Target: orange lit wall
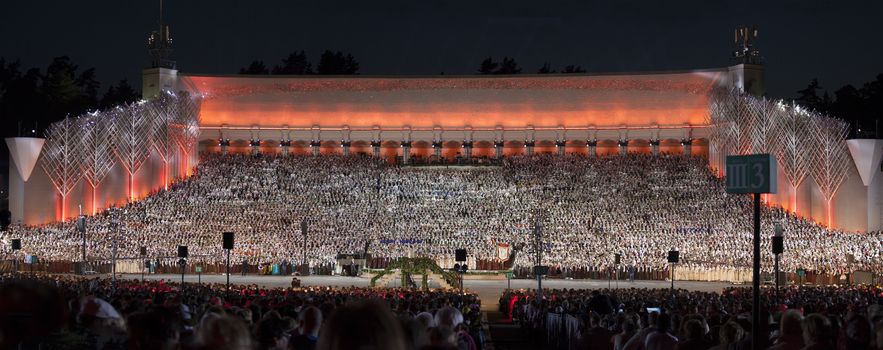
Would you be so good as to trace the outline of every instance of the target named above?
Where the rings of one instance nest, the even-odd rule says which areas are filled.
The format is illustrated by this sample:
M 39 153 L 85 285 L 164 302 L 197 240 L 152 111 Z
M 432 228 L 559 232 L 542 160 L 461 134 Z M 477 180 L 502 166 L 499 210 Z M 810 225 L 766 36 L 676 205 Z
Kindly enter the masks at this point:
M 691 71 L 693 72 L 608 75 L 576 75 L 476 76 L 452 77 L 340 77 L 210 76 L 184 75 L 179 78 L 179 87 L 204 94 L 205 98 L 201 112 L 202 126 L 257 127 L 334 127 L 367 128 L 372 127 L 453 128 L 469 126 L 476 128 L 508 127 L 629 126 L 704 124 L 707 111 L 706 93 L 714 86 L 725 84 L 724 70 Z

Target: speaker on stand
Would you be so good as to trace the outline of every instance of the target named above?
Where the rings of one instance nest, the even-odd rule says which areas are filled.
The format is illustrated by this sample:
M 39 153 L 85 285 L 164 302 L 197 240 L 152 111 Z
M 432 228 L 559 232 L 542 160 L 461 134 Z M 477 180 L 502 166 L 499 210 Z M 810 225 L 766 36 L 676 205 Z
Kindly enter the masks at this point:
M 229 295 L 230 283 L 230 253 L 234 246 L 234 232 L 224 232 L 222 235 L 223 240 L 222 245 L 223 249 L 226 250 L 227 260 L 226 258 L 227 280 L 227 292 Z
M 18 260 L 16 256 L 15 258 L 15 252 L 19 250 L 21 250 L 22 245 L 21 244 L 21 239 L 12 239 L 11 242 L 11 246 L 14 256 L 13 254 L 14 270 L 14 274 L 17 275 L 18 273 Z
M 671 289 L 674 290 L 674 286 L 675 274 L 674 272 L 675 266 L 678 262 L 679 264 L 679 251 L 675 250 L 670 250 L 667 257 L 667 261 L 671 266 Z
M 462 292 L 464 287 L 463 284 L 463 275 L 467 272 L 468 268 L 466 262 L 467 258 L 467 254 L 466 249 L 455 249 L 455 259 L 458 263 L 454 265 L 454 271 L 458 273 L 459 277 L 460 286 L 459 286 Z
M 184 278 L 187 261 L 188 253 L 188 247 L 186 246 L 179 245 L 177 248 L 178 263 L 181 269 L 181 289 L 183 292 L 184 286 Z

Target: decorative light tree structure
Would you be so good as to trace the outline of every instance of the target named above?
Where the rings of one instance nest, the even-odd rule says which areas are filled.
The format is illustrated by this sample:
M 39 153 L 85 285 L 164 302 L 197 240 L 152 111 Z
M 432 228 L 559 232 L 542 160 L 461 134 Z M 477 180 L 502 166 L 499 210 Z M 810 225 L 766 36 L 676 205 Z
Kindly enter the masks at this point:
M 170 163 L 178 152 L 173 139 L 175 131 L 171 123 L 175 118 L 175 114 L 177 111 L 176 99 L 169 93 L 165 92 L 144 106 L 145 116 L 148 119 L 151 130 L 150 135 L 151 135 L 150 142 L 163 163 L 162 176 L 163 186 L 164 190 L 168 190 Z
M 114 126 L 113 119 L 120 110 L 118 107 L 102 113 L 92 113 L 79 119 L 81 122 L 79 126 L 81 130 L 82 156 L 82 170 L 83 178 L 91 185 L 91 214 L 96 214 L 97 188 L 109 173 L 115 164 L 114 155 L 114 139 L 109 136 L 114 134 L 113 130 Z
M 185 170 L 185 175 L 189 175 L 191 168 L 189 162 L 193 152 L 194 147 L 198 141 L 199 137 L 199 115 L 202 99 L 198 96 L 192 96 L 185 92 L 182 92 L 177 95 L 177 103 L 175 103 L 175 113 L 170 114 L 171 118 L 170 122 L 174 131 L 171 136 L 181 149 L 182 154 L 180 167 Z
M 813 158 L 814 139 L 806 136 L 812 119 L 805 113 L 796 108 L 788 106 L 778 101 L 774 107 L 781 112 L 777 115 L 781 118 L 779 125 L 779 138 L 774 152 L 780 168 L 792 188 L 790 210 L 798 214 L 798 205 L 797 196 L 799 187 L 809 175 Z
M 797 212 L 797 198 L 798 188 L 808 176 L 812 175 L 826 201 L 826 220 L 828 226 L 833 226 L 832 199 L 848 175 L 850 156 L 845 140 L 848 133 L 848 125 L 842 121 L 809 111 L 795 104 L 788 105 L 780 101 L 772 101 L 747 95 L 735 90 L 720 89 L 710 92 L 708 121 L 711 126 L 710 142 L 719 162 L 719 169 L 723 167 L 723 161 L 727 155 L 739 155 L 755 153 L 770 153 L 775 156 L 780 167 L 792 188 L 791 211 Z
M 815 141 L 815 152 L 813 165 L 811 171 L 821 193 L 825 197 L 827 225 L 833 228 L 832 200 L 837 191 L 847 177 L 851 160 L 848 148 L 845 141 L 849 130 L 848 124 L 838 119 L 820 116 L 815 116 L 808 131 Z
M 83 144 L 81 140 L 82 131 L 81 122 L 76 119 L 66 118 L 49 126 L 46 132 L 46 141 L 43 151 L 44 159 L 41 163 L 42 167 L 61 197 L 61 218 L 63 222 L 67 218 L 66 207 L 68 195 L 83 175 L 81 171 L 81 163 L 83 159 L 82 148 Z
M 155 130 L 151 125 L 148 118 L 145 117 L 145 106 L 146 102 L 141 101 L 122 108 L 113 120 L 114 126 L 113 131 L 115 134 L 115 143 L 114 152 L 127 173 L 128 177 L 128 192 L 129 200 L 136 200 L 134 175 L 142 166 L 149 157 L 152 134 Z

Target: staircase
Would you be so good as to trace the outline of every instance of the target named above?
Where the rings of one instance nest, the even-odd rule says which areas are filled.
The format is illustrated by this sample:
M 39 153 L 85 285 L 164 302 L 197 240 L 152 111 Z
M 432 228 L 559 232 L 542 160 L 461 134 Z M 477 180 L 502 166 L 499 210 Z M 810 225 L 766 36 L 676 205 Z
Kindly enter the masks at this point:
M 432 272 L 428 272 L 427 277 L 428 281 L 434 281 L 439 285 L 441 289 L 454 289 L 444 278 L 443 276 L 437 274 Z
M 392 286 L 397 287 L 409 287 L 407 286 L 400 286 L 402 273 L 400 269 L 396 269 L 387 274 L 382 276 L 376 281 L 374 287 L 377 288 L 387 288 Z M 433 280 L 441 289 L 455 289 L 455 287 L 450 285 L 444 278 L 443 276 L 432 272 L 427 272 L 427 280 L 431 286 Z M 412 281 L 415 283 L 416 288 L 421 287 L 419 281 L 423 276 L 419 274 L 412 276 Z
M 389 284 L 392 283 L 399 284 L 401 280 L 401 270 L 397 269 L 390 273 L 383 276 L 378 279 L 375 284 L 375 288 L 384 288 L 389 287 Z

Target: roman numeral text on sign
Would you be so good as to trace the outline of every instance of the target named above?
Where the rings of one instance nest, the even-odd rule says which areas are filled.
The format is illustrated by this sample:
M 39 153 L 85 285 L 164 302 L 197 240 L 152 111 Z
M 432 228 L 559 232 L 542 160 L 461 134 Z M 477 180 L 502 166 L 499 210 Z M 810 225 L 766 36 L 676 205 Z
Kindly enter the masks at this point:
M 732 156 L 727 156 L 726 163 L 726 178 L 727 192 L 740 194 L 749 193 L 775 193 L 777 185 L 777 171 L 775 158 L 768 154 L 754 154 L 756 155 Z

